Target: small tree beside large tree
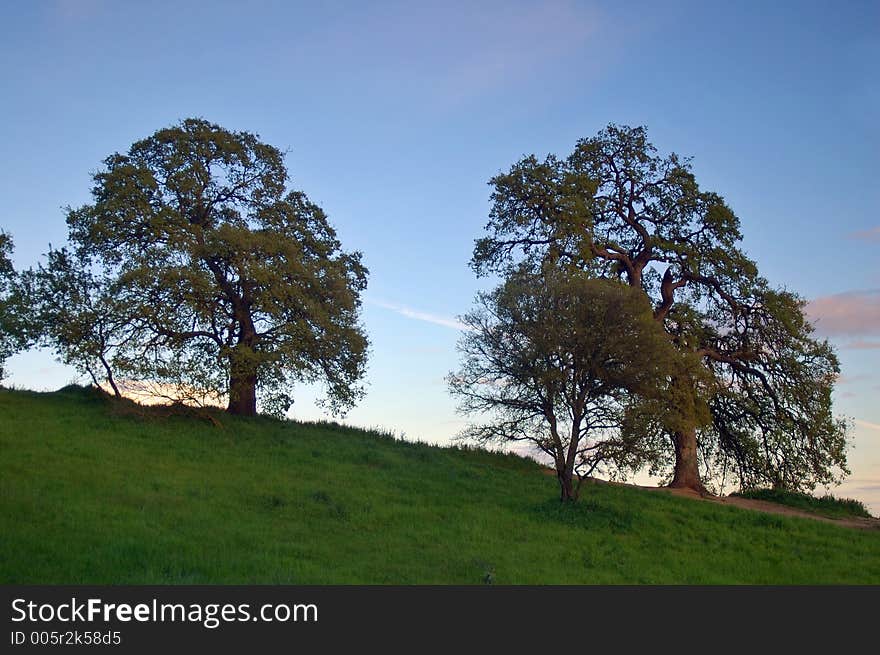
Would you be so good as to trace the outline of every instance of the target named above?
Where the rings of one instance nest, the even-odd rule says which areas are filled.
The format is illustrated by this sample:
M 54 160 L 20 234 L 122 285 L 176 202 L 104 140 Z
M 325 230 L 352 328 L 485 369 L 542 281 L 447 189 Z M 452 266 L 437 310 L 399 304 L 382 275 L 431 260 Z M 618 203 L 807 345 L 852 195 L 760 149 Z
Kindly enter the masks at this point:
M 84 260 L 74 255 L 66 247 L 58 250 L 50 249 L 46 256 L 47 262 L 23 272 L 20 277 L 20 289 L 32 308 L 30 327 L 35 343 L 53 349 L 59 361 L 75 368 L 78 372 L 88 375 L 95 385 L 102 388 L 109 387 L 117 398 L 122 396 L 121 391 L 114 374 L 123 364 L 122 356 L 131 340 L 140 336 L 137 325 L 132 324 L 125 307 L 117 305 L 110 280 L 103 276 Z
M 685 363 L 653 316 L 651 307 L 644 295 L 615 280 L 592 279 L 582 274 L 566 275 L 548 268 L 541 274 L 515 272 L 495 291 L 478 295 L 478 307 L 462 319 L 467 328 L 458 346 L 463 356 L 462 368 L 448 378 L 451 392 L 461 400 L 460 409 L 470 414 L 483 415 L 488 419 L 467 429 L 461 437 L 481 444 L 523 442 L 534 445 L 554 462 L 562 501 L 577 499 L 583 480 L 601 465 L 636 466 L 654 458 L 644 450 L 645 441 L 619 429 L 629 406 L 638 404 L 637 399 L 658 399 L 671 377 Z
M 253 416 L 260 404 L 264 411 L 279 415 L 289 408 L 294 382 L 324 382 L 331 411 L 342 414 L 362 396 L 361 378 L 364 372 L 368 343 L 360 322 L 361 295 L 368 278 L 358 252 L 344 252 L 323 210 L 299 191 L 286 191 L 288 176 L 281 152 L 250 133 L 229 131 L 202 119 L 187 119 L 132 145 L 128 152 L 107 157 L 104 169 L 94 175 L 93 203 L 67 211 L 72 250 L 51 258 L 42 278 L 67 294 L 79 283 L 101 282 L 80 298 L 102 301 L 102 311 L 110 311 L 108 335 L 88 334 L 91 345 L 111 345 L 115 377 L 162 383 L 228 398 L 229 413 Z M 102 361 L 93 347 L 78 355 L 61 325 L 56 325 L 57 342 L 68 355 Z M 106 325 L 82 320 L 79 325 L 96 329 Z

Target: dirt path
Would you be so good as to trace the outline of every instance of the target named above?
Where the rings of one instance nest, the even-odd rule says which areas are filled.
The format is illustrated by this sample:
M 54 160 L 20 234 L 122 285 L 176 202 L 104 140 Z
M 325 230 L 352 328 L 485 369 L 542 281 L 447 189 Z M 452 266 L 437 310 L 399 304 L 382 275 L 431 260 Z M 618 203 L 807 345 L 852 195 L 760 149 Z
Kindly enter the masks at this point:
M 597 478 L 588 478 L 590 482 L 601 484 L 609 484 L 632 487 L 655 492 L 664 492 L 681 497 L 737 507 L 774 514 L 812 519 L 848 528 L 871 530 L 880 530 L 880 519 L 856 517 L 836 518 L 828 517 L 780 504 L 768 501 L 731 496 L 720 496 L 704 495 L 689 489 L 672 489 L 665 487 L 642 486 L 602 480 Z M 547 469 L 545 473 L 555 477 L 556 473 L 551 469 Z
M 702 495 L 692 490 L 686 489 L 672 489 L 660 487 L 639 487 L 641 488 L 656 491 L 663 491 L 679 496 L 747 509 L 780 515 L 807 518 L 821 521 L 844 527 L 871 530 L 880 530 L 880 519 L 856 517 L 834 518 L 828 517 L 769 501 L 745 498 L 734 496 L 718 496 Z

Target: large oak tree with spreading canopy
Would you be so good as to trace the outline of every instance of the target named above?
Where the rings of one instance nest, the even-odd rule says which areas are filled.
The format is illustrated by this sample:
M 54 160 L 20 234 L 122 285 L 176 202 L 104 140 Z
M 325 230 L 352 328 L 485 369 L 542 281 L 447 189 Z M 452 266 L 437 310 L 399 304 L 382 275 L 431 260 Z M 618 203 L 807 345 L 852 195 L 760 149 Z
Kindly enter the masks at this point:
M 645 128 L 610 125 L 594 137 L 580 140 L 568 158 L 528 156 L 492 179 L 492 205 L 486 236 L 477 240 L 471 265 L 478 274 L 508 274 L 516 268 L 553 265 L 622 280 L 650 297 L 656 318 L 679 349 L 699 356 L 714 383 L 702 385 L 687 375 L 672 376 L 673 387 L 664 404 L 648 403 L 628 416 L 626 429 L 641 430 L 645 439 L 669 440 L 673 467 L 670 486 L 705 489 L 699 463 L 734 472 L 742 485 L 770 484 L 801 490 L 836 481 L 846 473 L 846 423 L 832 415 L 831 393 L 840 365 L 829 343 L 813 338 L 813 326 L 804 318 L 804 301 L 790 291 L 773 288 L 741 249 L 740 221 L 719 194 L 699 188 L 689 160 L 673 154 L 661 156 L 648 140 Z
M 94 296 L 109 300 L 102 305 L 115 313 L 116 337 L 108 335 L 119 377 L 156 381 L 228 397 L 229 413 L 255 415 L 259 399 L 263 410 L 279 414 L 289 407 L 293 382 L 320 381 L 326 385 L 328 406 L 335 412 L 344 412 L 364 393 L 358 383 L 364 372 L 368 343 L 360 322 L 361 294 L 368 280 L 359 252 L 344 252 L 324 212 L 302 192 L 286 190 L 288 175 L 281 152 L 249 132 L 233 132 L 201 119 L 187 119 L 133 144 L 127 153 L 107 157 L 104 169 L 94 175 L 93 203 L 67 211 L 72 251 L 57 259 L 69 267 L 74 254 L 81 266 L 98 273 L 89 279 L 102 281 Z

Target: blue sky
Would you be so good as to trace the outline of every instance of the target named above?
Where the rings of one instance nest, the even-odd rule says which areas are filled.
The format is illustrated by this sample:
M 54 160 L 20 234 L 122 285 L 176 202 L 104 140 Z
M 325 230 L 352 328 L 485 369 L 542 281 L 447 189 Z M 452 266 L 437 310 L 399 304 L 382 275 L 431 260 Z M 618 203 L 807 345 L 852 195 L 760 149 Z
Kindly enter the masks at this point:
M 469 309 L 475 291 L 482 286 L 466 265 L 488 215 L 489 178 L 526 154 L 568 153 L 578 138 L 591 136 L 609 122 L 646 125 L 657 148 L 692 156 L 699 183 L 724 195 L 742 221 L 746 249 L 769 279 L 809 297 L 821 330 L 839 346 L 844 375 L 836 395 L 838 411 L 855 419 L 852 480 L 838 492 L 864 498 L 880 513 L 880 249 L 880 187 L 875 180 L 880 114 L 880 6 L 875 2 L 596 2 L 327 2 L 124 2 L 69 0 L 3 4 L 1 11 L 0 227 L 14 235 L 16 265 L 26 267 L 67 237 L 61 207 L 89 201 L 90 177 L 104 157 L 186 116 L 201 116 L 231 129 L 256 132 L 267 142 L 287 150 L 292 182 L 327 211 L 346 248 L 361 250 L 371 273 L 363 317 L 373 343 L 367 398 L 347 419 L 354 424 L 385 427 L 414 438 L 445 442 L 463 426 L 442 380 L 457 362 L 455 317 Z M 57 388 L 74 377 L 45 353 L 27 353 L 10 360 L 11 383 L 30 388 Z M 312 389 L 302 389 L 292 413 L 299 418 L 320 418 Z

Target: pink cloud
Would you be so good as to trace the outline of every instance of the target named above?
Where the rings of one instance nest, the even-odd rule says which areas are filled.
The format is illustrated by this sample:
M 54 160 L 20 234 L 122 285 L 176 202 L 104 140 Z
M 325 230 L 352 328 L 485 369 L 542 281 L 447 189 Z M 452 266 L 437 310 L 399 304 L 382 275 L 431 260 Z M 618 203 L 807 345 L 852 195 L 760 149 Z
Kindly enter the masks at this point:
M 828 336 L 850 335 L 855 336 L 867 336 L 880 335 L 880 289 L 847 292 L 817 298 L 808 303 L 806 312 L 815 325 L 819 333 Z M 857 347 L 867 347 L 865 341 L 859 341 Z
M 864 349 L 862 350 L 880 349 L 880 341 L 856 340 L 843 345 L 845 348 L 854 349 Z
M 853 239 L 871 242 L 880 242 L 880 226 L 856 232 L 853 232 L 848 236 Z
M 860 382 L 871 378 L 867 375 L 855 375 L 851 376 L 842 374 L 837 376 L 836 380 L 837 384 L 851 384 Z

